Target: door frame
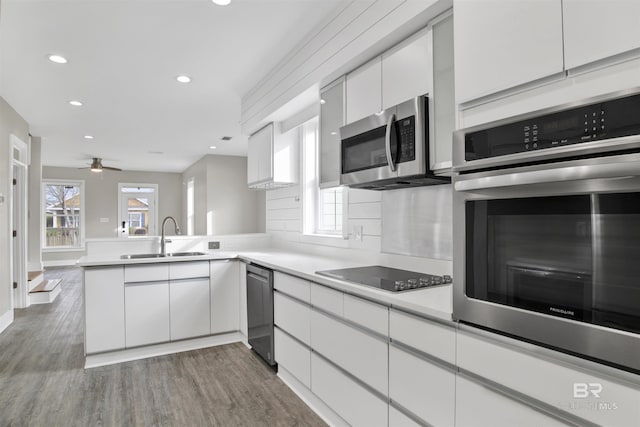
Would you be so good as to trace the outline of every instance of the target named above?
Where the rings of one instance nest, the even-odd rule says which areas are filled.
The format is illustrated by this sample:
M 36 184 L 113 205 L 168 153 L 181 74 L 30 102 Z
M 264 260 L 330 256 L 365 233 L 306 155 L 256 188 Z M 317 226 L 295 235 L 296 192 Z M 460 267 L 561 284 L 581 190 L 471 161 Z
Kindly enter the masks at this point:
M 9 265 L 12 308 L 25 308 L 30 306 L 28 276 L 28 200 L 28 179 L 29 145 L 12 133 L 10 137 L 9 180 L 10 184 L 15 177 L 18 181 L 14 192 L 13 185 L 9 195 L 9 236 L 12 236 L 13 230 L 17 230 L 17 237 L 12 239 L 9 255 Z M 14 280 L 18 283 L 17 289 L 13 289 Z M 18 159 L 14 156 L 17 149 Z M 17 176 L 13 173 L 17 170 Z
M 158 228 L 159 226 L 158 221 L 159 193 L 158 184 L 144 183 L 118 183 L 118 200 L 117 223 L 116 232 L 118 237 L 125 238 L 129 237 L 128 232 L 123 232 L 121 225 L 123 218 L 121 217 L 122 213 L 122 187 L 146 187 L 154 189 L 154 208 L 152 213 L 150 212 L 155 226 L 155 230 L 149 230 L 149 234 L 146 237 L 158 235 Z

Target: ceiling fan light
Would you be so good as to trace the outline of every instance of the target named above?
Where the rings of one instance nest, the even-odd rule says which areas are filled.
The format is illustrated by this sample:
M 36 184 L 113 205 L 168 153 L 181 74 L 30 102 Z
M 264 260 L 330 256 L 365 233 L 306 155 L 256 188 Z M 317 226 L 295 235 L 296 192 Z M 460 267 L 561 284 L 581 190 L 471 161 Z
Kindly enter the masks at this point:
M 91 167 L 91 172 L 94 172 L 99 173 L 103 171 L 103 169 L 101 168 L 97 168 Z

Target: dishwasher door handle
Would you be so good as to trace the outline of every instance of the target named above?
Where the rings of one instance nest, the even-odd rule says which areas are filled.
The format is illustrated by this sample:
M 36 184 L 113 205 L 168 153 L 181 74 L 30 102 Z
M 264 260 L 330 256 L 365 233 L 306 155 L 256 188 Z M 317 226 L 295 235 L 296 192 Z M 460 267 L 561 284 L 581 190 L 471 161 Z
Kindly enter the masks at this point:
M 247 277 L 249 278 L 249 277 L 262 282 L 267 283 L 268 281 L 268 279 L 262 276 L 252 273 L 247 273 Z

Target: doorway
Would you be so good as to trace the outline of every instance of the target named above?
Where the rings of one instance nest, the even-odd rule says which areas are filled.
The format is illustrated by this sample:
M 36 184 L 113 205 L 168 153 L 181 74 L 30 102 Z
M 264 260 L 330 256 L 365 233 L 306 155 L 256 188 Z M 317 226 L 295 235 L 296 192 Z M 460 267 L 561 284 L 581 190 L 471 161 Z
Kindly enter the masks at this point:
M 119 183 L 118 188 L 119 196 L 118 201 L 119 223 L 119 230 L 118 234 L 120 237 L 141 236 L 152 236 L 157 235 L 157 200 L 158 188 L 157 184 L 141 184 Z
M 30 304 L 28 293 L 27 248 L 27 220 L 28 214 L 27 197 L 28 145 L 13 134 L 10 138 L 11 155 L 10 180 L 13 184 L 9 204 L 10 210 L 9 233 L 12 237 L 12 248 L 9 259 L 12 288 L 12 302 L 13 308 L 27 308 Z

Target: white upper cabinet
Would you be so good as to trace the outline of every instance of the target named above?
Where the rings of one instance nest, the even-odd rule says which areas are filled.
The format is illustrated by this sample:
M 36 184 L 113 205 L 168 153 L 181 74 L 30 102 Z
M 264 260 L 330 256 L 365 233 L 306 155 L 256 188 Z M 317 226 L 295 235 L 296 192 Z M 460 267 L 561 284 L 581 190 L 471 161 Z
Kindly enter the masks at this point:
M 564 37 L 566 68 L 571 68 L 631 50 L 640 48 L 640 1 L 634 0 L 563 0 Z
M 458 104 L 508 89 L 562 72 L 564 68 L 563 63 L 562 0 L 496 0 L 488 1 L 466 0 L 455 0 L 454 5 L 454 31 L 455 81 L 456 99 Z M 593 31 L 593 26 L 589 26 L 583 31 Z
M 379 112 L 382 110 L 382 66 L 381 57 L 376 58 L 350 73 L 346 77 L 346 119 L 347 123 L 352 123 L 358 120 Z
M 418 95 L 423 95 L 431 92 L 432 70 L 432 50 L 431 31 L 424 30 L 406 40 L 382 55 L 382 108 L 385 109 L 413 98 Z
M 298 174 L 298 134 L 295 130 L 282 134 L 278 123 L 271 123 L 249 136 L 248 147 L 247 174 L 249 187 L 267 189 L 282 187 L 296 183 Z
M 338 186 L 339 184 L 341 170 L 340 147 L 341 142 L 339 130 L 345 123 L 345 80 L 343 76 L 342 78 L 321 89 L 320 94 L 321 99 L 320 114 L 320 141 L 319 164 L 319 182 L 320 188 L 326 188 Z

